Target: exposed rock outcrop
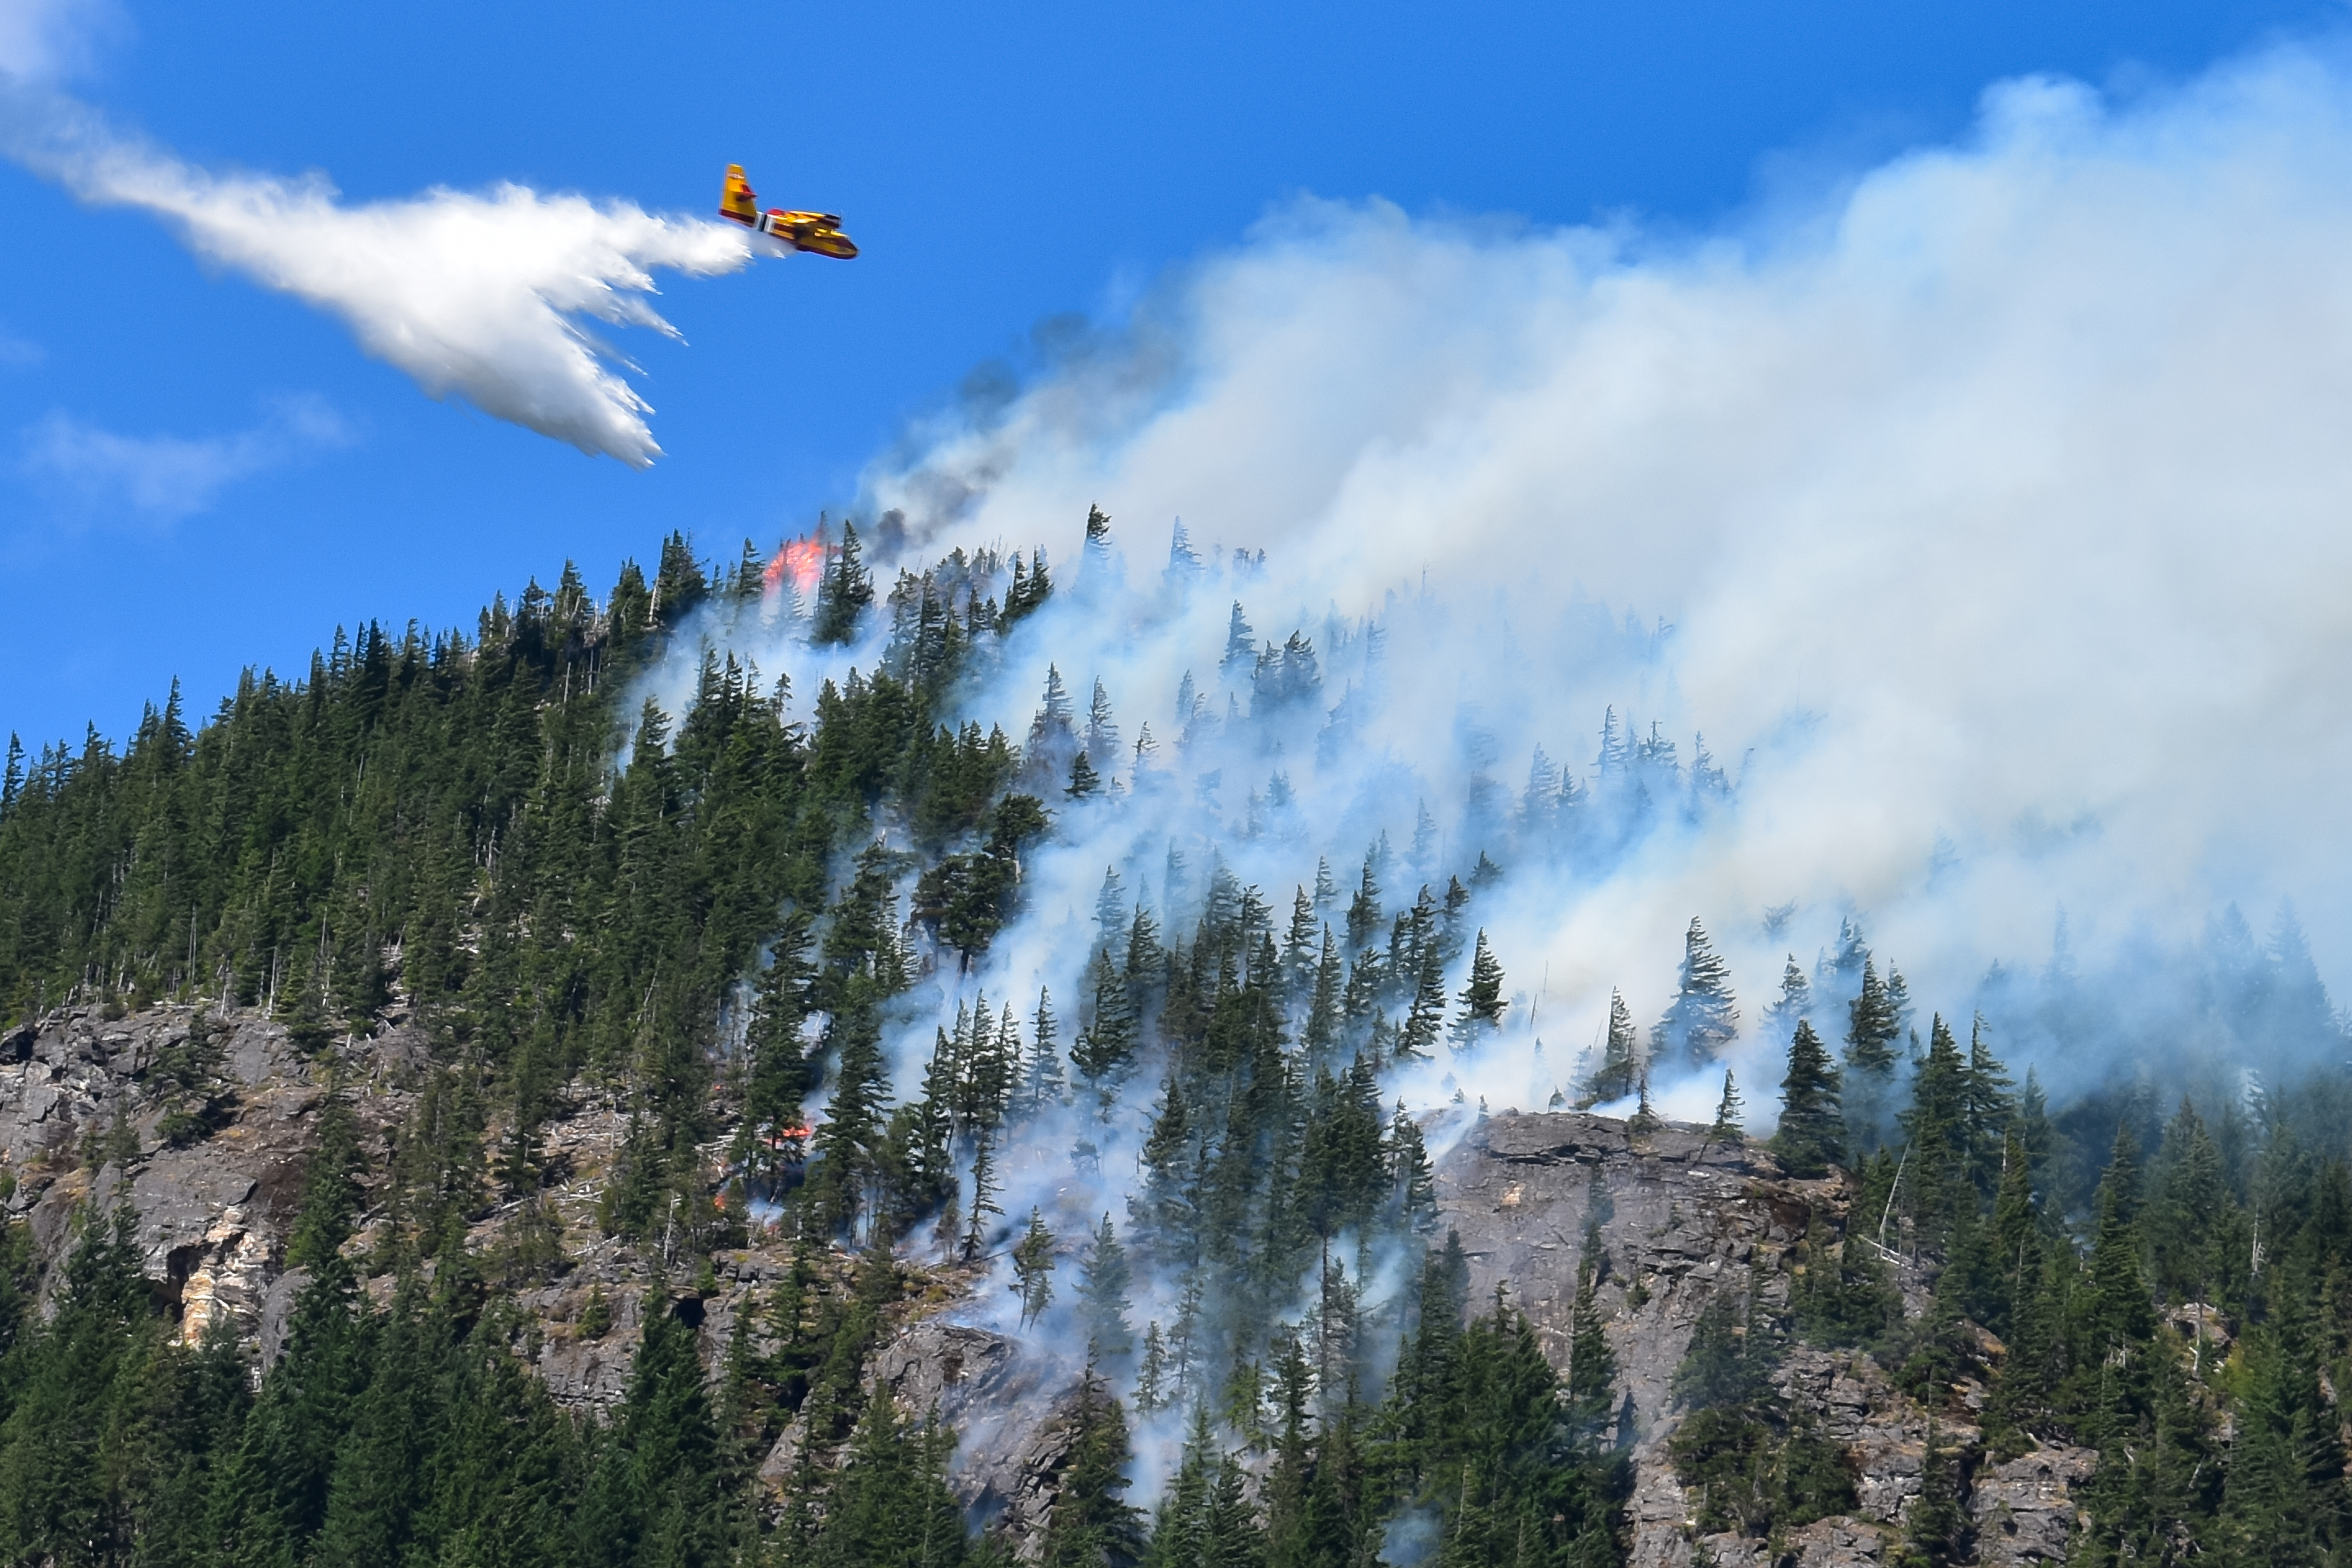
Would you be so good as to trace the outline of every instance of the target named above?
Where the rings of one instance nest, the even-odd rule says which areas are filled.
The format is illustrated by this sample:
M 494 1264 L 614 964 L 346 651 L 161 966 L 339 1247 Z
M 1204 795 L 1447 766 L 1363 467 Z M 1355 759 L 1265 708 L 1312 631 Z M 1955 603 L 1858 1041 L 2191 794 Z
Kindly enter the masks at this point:
M 1596 1301 L 1635 1414 L 1632 1559 L 1643 1568 L 1792 1563 L 1826 1567 L 1892 1562 L 1925 1477 L 1929 1416 L 1864 1354 L 1792 1347 L 1775 1374 L 1776 1394 L 1849 1456 L 1858 1497 L 1853 1511 L 1762 1540 L 1696 1533 L 1695 1503 L 1676 1479 L 1667 1443 L 1679 1419 L 1669 1389 L 1701 1312 L 1721 1291 L 1784 1303 L 1813 1212 L 1842 1223 L 1852 1197 L 1844 1178 L 1793 1180 L 1760 1145 L 1672 1124 L 1635 1138 L 1623 1122 L 1580 1113 L 1501 1114 L 1449 1125 L 1433 1122 L 1440 1222 L 1461 1235 L 1477 1301 L 1502 1286 L 1564 1371 L 1586 1223 L 1599 1212 Z M 148 1277 L 190 1341 L 223 1321 L 274 1358 L 305 1274 L 285 1270 L 284 1250 L 331 1081 L 342 1083 L 372 1150 L 405 1117 L 429 1056 L 420 1033 L 399 1023 L 323 1061 L 297 1050 L 281 1025 L 248 1013 L 202 1020 L 187 1008 L 158 1008 L 123 1018 L 75 1009 L 0 1037 L 0 1163 L 16 1181 L 6 1207 L 26 1218 L 46 1263 L 70 1245 L 76 1215 L 129 1209 Z M 563 1257 L 515 1291 L 531 1327 L 522 1344 L 556 1401 L 575 1411 L 607 1414 L 622 1400 L 645 1313 L 663 1311 L 697 1325 L 715 1371 L 739 1320 L 764 1344 L 763 1302 L 791 1261 L 772 1242 L 717 1256 L 709 1277 L 682 1291 L 664 1260 L 600 1235 L 596 1203 L 627 1119 L 609 1098 L 577 1087 L 543 1132 L 541 1158 L 558 1180 L 544 1198 Z M 934 1412 L 960 1434 L 955 1483 L 977 1515 L 996 1521 L 1021 1549 L 1034 1549 L 1069 1451 L 1076 1364 L 986 1329 L 955 1322 L 954 1278 L 944 1273 L 872 1357 L 866 1379 L 917 1420 Z M 1937 1445 L 1952 1458 L 1980 1563 L 2023 1565 L 2063 1560 L 2096 1454 L 2058 1447 L 1994 1464 L 1969 1416 L 1983 1391 L 1963 1386 L 1934 1416 Z M 797 1425 L 773 1447 L 761 1473 L 780 1485 L 798 1462 Z M 523 1206 L 509 1202 L 478 1218 L 475 1243 L 488 1248 Z M 196 1030 L 205 1085 L 189 1090 L 189 1045 Z M 582 1322 L 592 1290 L 606 1303 L 602 1331 Z M 1899 1280 L 1915 1306 L 1927 1281 Z
M 149 1279 L 178 1315 L 183 1336 L 193 1341 L 225 1315 L 247 1337 L 258 1336 L 297 1203 L 324 1094 L 320 1073 L 289 1044 L 283 1027 L 247 1016 L 210 1023 L 186 1009 L 164 1008 L 110 1020 L 96 1009 L 68 1010 L 0 1040 L 0 1155 L 16 1182 L 8 1207 L 27 1216 L 37 1248 L 52 1260 L 68 1245 L 74 1216 L 129 1207 Z M 205 1029 L 202 1087 L 157 1081 L 158 1061 L 189 1047 L 192 1029 Z M 194 1134 L 173 1125 L 168 1119 L 200 1100 L 206 1120 Z

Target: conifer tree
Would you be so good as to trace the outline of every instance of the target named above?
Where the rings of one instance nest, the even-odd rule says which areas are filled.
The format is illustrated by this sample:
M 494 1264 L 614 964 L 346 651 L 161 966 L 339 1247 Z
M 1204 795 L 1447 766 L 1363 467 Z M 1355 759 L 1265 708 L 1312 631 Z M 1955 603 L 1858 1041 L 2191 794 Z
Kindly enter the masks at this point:
M 2014 1108 L 2011 1092 L 2012 1082 L 1989 1046 L 1989 1027 L 1981 1012 L 1973 1018 L 1968 1063 L 1962 1093 L 1966 1176 L 1985 1199 L 1992 1199 L 1998 1186 L 2004 1140 Z
M 1627 1128 L 1629 1137 L 1635 1140 L 1645 1140 L 1654 1135 L 1664 1124 L 1652 1104 L 1647 1071 L 1645 1068 L 1637 1079 L 1636 1087 L 1637 1104 L 1633 1115 L 1628 1120 Z
M 1700 1067 L 1715 1060 L 1736 1034 L 1738 1014 L 1729 984 L 1728 967 L 1716 952 L 1699 920 L 1695 917 L 1685 935 L 1685 952 L 1680 967 L 1676 998 L 1653 1030 L 1652 1061 L 1677 1070 Z
M 1458 999 L 1462 1010 L 1454 1026 L 1453 1046 L 1458 1051 L 1473 1050 L 1482 1039 L 1497 1031 L 1506 1005 L 1502 993 L 1504 972 L 1491 952 L 1484 928 L 1477 932 L 1469 977 Z
M 1106 1212 L 1082 1259 L 1077 1300 L 1080 1324 L 1086 1332 L 1092 1357 L 1114 1366 L 1121 1365 L 1134 1350 L 1133 1333 L 1127 1317 L 1129 1307 L 1130 1269 L 1109 1214 Z
M 1743 1102 L 1736 1088 L 1732 1071 L 1727 1068 L 1721 1096 L 1707 1134 L 1708 1143 L 1736 1144 L 1744 1140 L 1740 1113 Z
M 1391 1122 L 1388 1142 L 1388 1157 L 1393 1203 L 1406 1228 L 1424 1231 L 1433 1226 L 1436 1217 L 1433 1171 L 1428 1159 L 1423 1134 L 1400 1098 Z
M 1901 1197 L 1903 1208 L 1913 1223 L 1915 1242 L 1940 1250 L 1960 1208 L 1973 1219 L 1978 1199 L 1973 1187 L 1958 1190 L 1965 1174 L 1968 1067 L 1950 1030 L 1938 1014 L 1932 1019 L 1929 1047 L 1914 1077 L 1912 1103 L 1897 1119 L 1905 1139 L 1905 1164 L 1910 1175 Z
M 1072 1048 L 1071 1062 L 1096 1090 L 1106 1107 L 1118 1076 L 1132 1060 L 1139 1043 L 1137 1023 L 1129 990 L 1125 978 L 1114 966 L 1108 950 L 1099 951 L 1087 978 L 1093 1016 Z
M 1600 1261 L 1589 1229 L 1586 1249 L 1579 1260 L 1577 1290 L 1570 1315 L 1570 1365 L 1566 1379 L 1566 1421 L 1575 1441 L 1588 1448 L 1598 1448 L 1614 1422 L 1617 1408 L 1616 1387 L 1617 1367 L 1613 1351 L 1608 1342 L 1594 1295 Z
M 1042 1568 L 1128 1568 L 1140 1560 L 1144 1546 L 1139 1514 L 1119 1496 L 1128 1487 L 1129 1437 L 1124 1413 L 1102 1377 L 1090 1364 L 1081 1383 L 1077 1407 L 1072 1418 L 1073 1441 L 1048 1519 L 1039 1559 Z
M 1306 998 L 1313 986 L 1316 967 L 1316 943 L 1318 925 L 1315 912 L 1304 884 L 1297 885 L 1292 915 L 1284 937 L 1281 956 L 1285 1004 L 1294 1007 Z
M 1013 1249 L 1013 1261 L 1016 1281 L 1014 1289 L 1021 1301 L 1020 1322 L 1023 1328 L 1036 1321 L 1052 1300 L 1051 1276 L 1055 1261 L 1054 1235 L 1042 1220 L 1042 1210 L 1034 1206 L 1024 1237 Z
M 1399 1058 L 1429 1059 L 1438 1040 L 1445 1006 L 1442 958 L 1433 946 L 1422 955 L 1417 966 L 1414 989 L 1403 1026 L 1400 1032 L 1396 1054 Z
M 1041 987 L 1037 1008 L 1032 1018 L 1034 1039 L 1024 1080 L 1021 1099 L 1024 1113 L 1032 1117 L 1041 1113 L 1046 1106 L 1062 1103 L 1066 1083 L 1057 1046 L 1057 1021 L 1052 1009 L 1049 988 Z
M 1120 735 L 1106 689 L 1101 680 L 1097 679 L 1090 702 L 1088 720 L 1083 739 L 1083 752 L 1097 768 L 1109 768 L 1117 760 L 1120 747 Z
M 1003 1211 L 993 1200 L 999 1186 L 994 1171 L 994 1156 L 990 1134 L 984 1128 L 976 1140 L 972 1160 L 972 1188 L 965 1232 L 961 1243 L 961 1259 L 968 1263 L 977 1260 L 988 1244 L 990 1231 L 986 1217 L 992 1215 L 1002 1218 Z
M 821 644 L 845 644 L 856 639 L 862 616 L 872 602 L 875 591 L 871 578 L 861 563 L 861 545 L 854 525 L 845 521 L 842 541 L 835 550 L 820 581 L 816 614 L 812 632 L 813 640 Z
M 1230 676 L 1236 668 L 1245 668 L 1254 664 L 1256 654 L 1256 641 L 1254 630 L 1245 617 L 1242 604 L 1236 600 L 1232 606 L 1229 622 L 1227 642 L 1220 662 L 1220 668 Z
M 1819 1177 L 1844 1157 L 1844 1129 L 1841 1110 L 1839 1076 L 1809 1019 L 1799 1020 L 1791 1036 L 1779 1124 L 1769 1145 L 1791 1176 Z
M 1157 1320 L 1152 1320 L 1146 1326 L 1142 1353 L 1138 1367 L 1135 1403 L 1139 1413 L 1150 1416 L 1168 1403 L 1166 1385 L 1171 1368 L 1167 1343 Z
M 1322 1062 L 1337 1049 L 1342 1021 L 1341 1006 L 1342 964 L 1328 924 L 1323 925 L 1320 955 L 1315 967 L 1307 1019 L 1301 1039 L 1310 1061 Z
M 808 1015 L 808 993 L 816 971 L 808 959 L 810 935 L 805 917 L 790 916 L 771 946 L 771 962 L 759 977 L 754 1015 L 745 1035 L 751 1060 L 745 1092 L 744 1125 L 752 1142 L 750 1153 L 761 1152 L 768 1146 L 756 1142 L 761 1127 L 798 1124 L 802 1103 L 814 1087 L 802 1030 Z
M 1780 996 L 1766 1009 L 1762 1021 L 1768 1040 L 1784 1040 L 1792 1034 L 1799 1021 L 1810 1017 L 1812 1005 L 1811 986 L 1791 953 L 1786 961 Z
M 881 1137 L 888 1092 L 888 1067 L 881 1050 L 878 1022 L 863 1009 L 836 1020 L 839 1051 L 835 1087 L 826 1109 L 826 1119 L 812 1139 L 818 1164 L 812 1179 L 816 1210 L 832 1228 L 846 1231 L 863 1210 L 874 1172 L 874 1156 Z
M 1843 1088 L 1849 1127 L 1856 1152 L 1874 1152 L 1885 1140 L 1902 1020 L 1901 1006 L 1879 977 L 1874 959 L 1864 954 L 1860 993 L 1850 1005 Z
M 1579 1098 L 1580 1109 L 1633 1095 L 1643 1075 L 1638 1040 L 1630 1010 L 1619 991 L 1612 989 L 1609 1019 L 1601 1057 L 1582 1087 Z

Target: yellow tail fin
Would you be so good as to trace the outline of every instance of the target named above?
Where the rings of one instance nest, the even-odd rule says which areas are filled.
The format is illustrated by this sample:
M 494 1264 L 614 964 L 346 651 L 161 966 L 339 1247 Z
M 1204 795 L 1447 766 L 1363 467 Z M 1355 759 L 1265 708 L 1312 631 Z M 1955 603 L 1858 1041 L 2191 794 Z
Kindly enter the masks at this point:
M 756 193 L 750 185 L 741 164 L 730 164 L 727 170 L 720 210 L 723 214 L 745 222 L 755 222 L 758 214 Z

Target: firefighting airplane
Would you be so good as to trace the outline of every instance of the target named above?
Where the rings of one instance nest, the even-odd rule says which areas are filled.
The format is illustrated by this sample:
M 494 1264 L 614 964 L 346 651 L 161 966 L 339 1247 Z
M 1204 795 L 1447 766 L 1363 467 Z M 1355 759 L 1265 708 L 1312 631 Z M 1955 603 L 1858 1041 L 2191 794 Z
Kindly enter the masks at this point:
M 838 214 L 775 209 L 761 212 L 741 164 L 730 164 L 727 170 L 719 214 L 775 239 L 792 249 L 844 259 L 854 258 L 859 254 L 857 246 L 840 230 Z

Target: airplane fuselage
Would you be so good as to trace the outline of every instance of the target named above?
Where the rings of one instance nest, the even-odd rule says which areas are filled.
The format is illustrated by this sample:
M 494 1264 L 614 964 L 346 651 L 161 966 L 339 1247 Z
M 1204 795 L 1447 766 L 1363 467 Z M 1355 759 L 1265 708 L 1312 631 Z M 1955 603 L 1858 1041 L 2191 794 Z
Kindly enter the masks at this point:
M 728 167 L 719 214 L 795 250 L 846 260 L 858 255 L 858 247 L 840 229 L 840 216 L 832 214 L 772 209 L 762 212 L 756 207 L 756 196 L 739 164 Z

